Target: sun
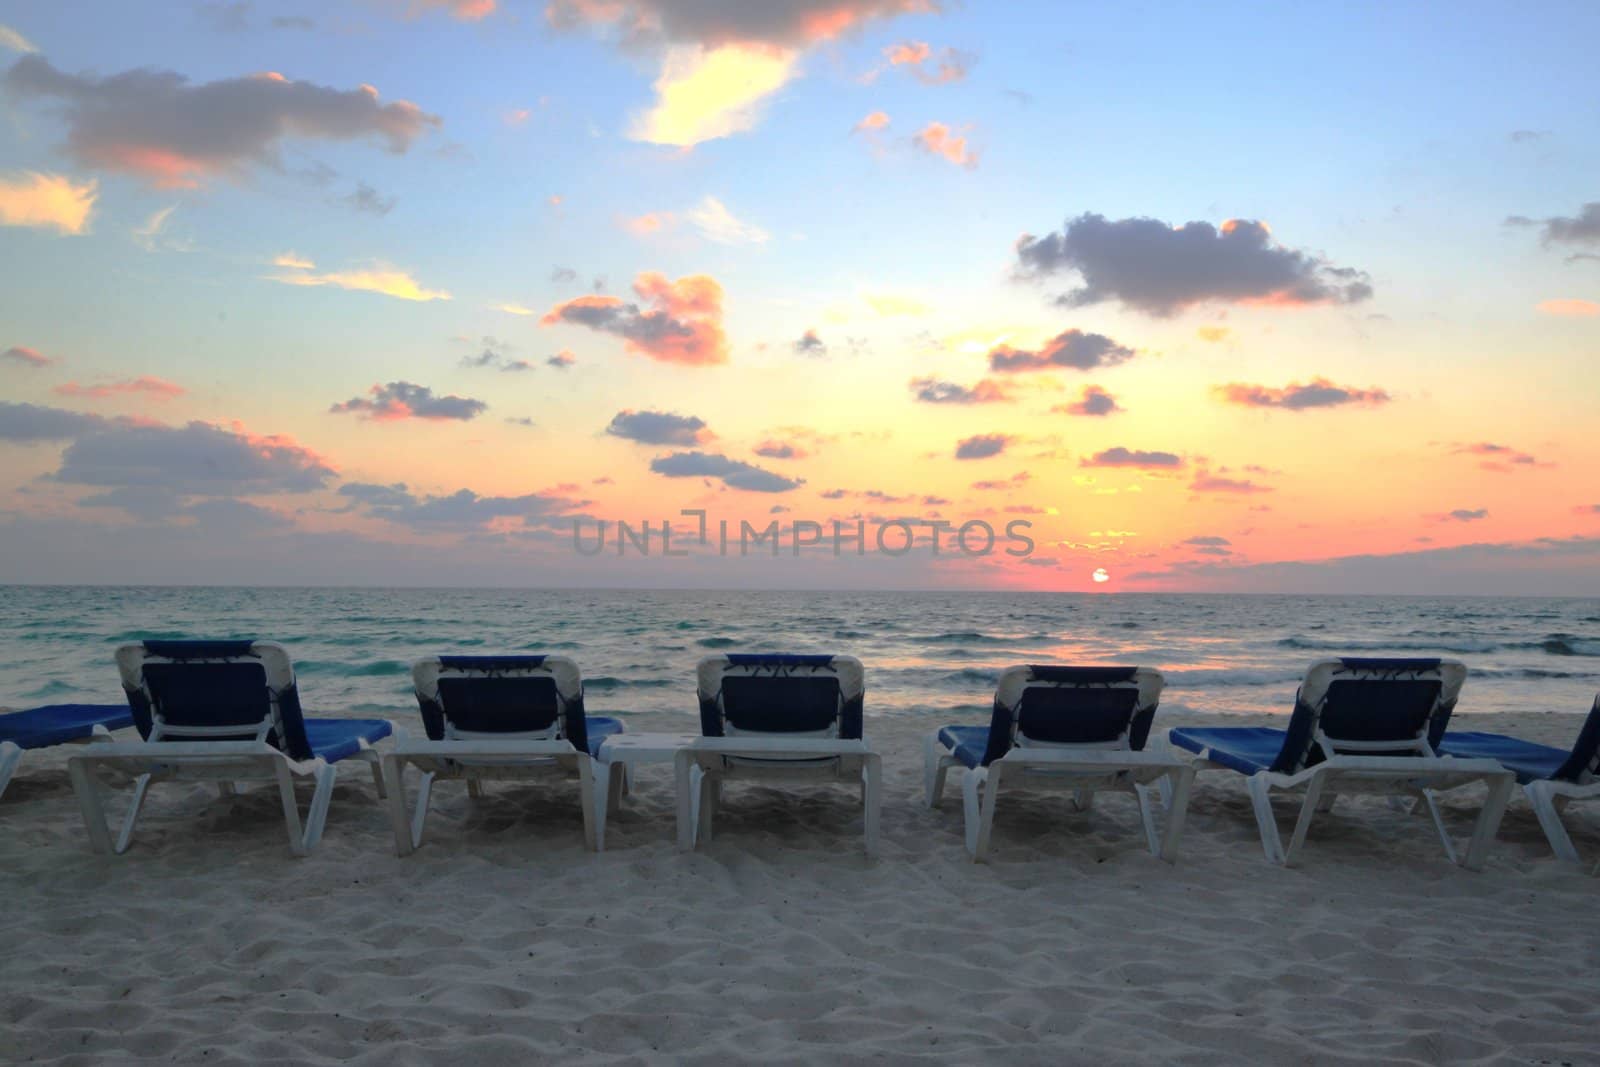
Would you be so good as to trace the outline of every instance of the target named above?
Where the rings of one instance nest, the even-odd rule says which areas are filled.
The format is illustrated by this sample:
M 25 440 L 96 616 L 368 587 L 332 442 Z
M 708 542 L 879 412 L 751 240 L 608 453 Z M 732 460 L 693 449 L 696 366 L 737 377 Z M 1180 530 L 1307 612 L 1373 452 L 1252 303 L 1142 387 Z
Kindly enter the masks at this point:
M 1104 583 L 1109 581 L 1111 577 L 1108 571 L 1104 568 L 1097 568 L 1092 574 L 1092 580 L 1096 583 Z

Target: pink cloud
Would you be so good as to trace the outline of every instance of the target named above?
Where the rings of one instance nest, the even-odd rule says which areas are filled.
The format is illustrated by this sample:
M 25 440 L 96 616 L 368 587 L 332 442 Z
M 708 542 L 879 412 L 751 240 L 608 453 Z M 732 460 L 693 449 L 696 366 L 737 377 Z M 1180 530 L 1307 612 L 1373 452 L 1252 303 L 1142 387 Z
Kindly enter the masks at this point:
M 161 401 L 185 395 L 186 389 L 178 384 L 149 375 L 143 375 L 136 378 L 107 383 L 85 384 L 70 382 L 55 387 L 54 391 L 60 395 L 86 399 L 103 399 L 121 395 L 144 395 Z

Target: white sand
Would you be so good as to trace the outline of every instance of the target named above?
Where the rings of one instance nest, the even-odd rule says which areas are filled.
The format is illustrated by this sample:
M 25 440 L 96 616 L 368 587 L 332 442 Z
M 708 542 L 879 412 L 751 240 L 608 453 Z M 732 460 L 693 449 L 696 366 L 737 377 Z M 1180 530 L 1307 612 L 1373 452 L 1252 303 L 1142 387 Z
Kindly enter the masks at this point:
M 584 854 L 574 788 L 499 785 L 475 805 L 459 783 L 439 786 L 427 844 L 400 861 L 369 779 L 352 767 L 336 795 L 324 842 L 303 862 L 288 856 L 274 794 L 257 789 L 231 802 L 198 785 L 157 788 L 131 853 L 109 860 L 89 854 L 64 768 L 65 750 L 31 754 L 0 806 L 0 889 L 5 896 L 0 975 L 0 1062 L 532 1063 L 560 1055 L 596 1062 L 956 1062 L 1051 1063 L 1594 1062 L 1600 1054 L 1600 881 L 1553 861 L 1526 802 L 1516 799 L 1483 874 L 1448 865 L 1426 821 L 1372 801 L 1348 801 L 1316 823 L 1301 868 L 1281 871 L 1265 864 L 1241 781 L 1202 775 L 1176 868 L 1146 854 L 1131 797 L 1106 796 L 1085 816 L 1056 794 L 1005 797 L 990 864 L 966 861 L 958 792 L 937 812 L 922 808 L 919 742 L 928 722 L 870 720 L 886 756 L 883 859 L 866 862 L 850 792 L 730 786 L 716 840 L 695 856 L 674 849 L 670 768 L 644 768 L 636 794 L 611 823 L 604 855 Z M 1581 721 L 1574 716 L 1461 717 L 1461 723 L 1568 745 Z M 1568 814 L 1580 851 L 1600 855 L 1600 810 Z M 1474 792 L 1447 803 L 1451 825 L 1465 837 L 1479 796 Z M 632 729 L 684 729 L 688 720 L 640 715 Z

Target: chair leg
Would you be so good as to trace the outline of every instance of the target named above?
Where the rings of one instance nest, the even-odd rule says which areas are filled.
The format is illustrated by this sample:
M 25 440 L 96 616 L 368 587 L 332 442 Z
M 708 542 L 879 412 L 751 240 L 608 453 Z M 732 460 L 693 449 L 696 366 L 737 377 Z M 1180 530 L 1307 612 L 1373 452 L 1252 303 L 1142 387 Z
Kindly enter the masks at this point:
M 386 786 L 382 769 L 382 758 L 377 751 L 369 748 L 364 750 L 360 757 L 368 763 L 376 791 L 378 799 L 385 800 Z
M 1553 851 L 1560 860 L 1572 863 L 1580 862 L 1578 852 L 1565 828 L 1548 781 L 1534 781 L 1522 787 Z
M 1303 844 L 1313 817 L 1316 811 L 1320 810 L 1320 802 L 1325 780 L 1324 776 L 1318 775 L 1311 779 L 1307 786 L 1305 797 L 1283 860 L 1284 866 L 1292 866 Z
M 592 759 L 584 754 L 579 754 L 577 761 L 586 850 L 593 852 L 600 851 L 602 845 L 598 828 L 595 781 L 592 771 Z
M 469 798 L 476 800 L 482 798 L 484 794 L 482 782 L 475 778 L 468 778 L 467 783 L 467 790 Z
M 68 763 L 69 773 L 92 849 L 100 853 L 112 853 L 112 843 L 105 817 L 100 786 L 87 765 L 81 759 L 73 758 Z
M 1074 790 L 1074 803 L 1077 809 L 1081 812 L 1087 812 L 1093 809 L 1094 797 L 1094 791 L 1085 789 Z
M 418 786 L 418 795 L 411 821 L 409 832 L 413 850 L 422 844 L 425 823 L 431 801 L 431 790 L 436 777 L 435 772 L 430 771 L 423 774 Z
M 675 758 L 675 788 L 677 805 L 677 823 L 678 845 L 681 850 L 692 850 L 694 846 L 694 827 L 696 815 L 693 799 L 696 782 L 692 781 L 690 755 L 686 750 L 678 753 Z
M 23 751 L 18 745 L 9 742 L 0 742 L 0 797 L 4 794 L 6 788 L 21 762 Z
M 414 847 L 406 805 L 404 782 L 405 762 L 397 755 L 388 755 L 382 759 L 382 771 L 386 780 L 386 805 L 394 838 L 397 855 L 403 857 L 412 854 Z
M 1153 856 L 1161 857 L 1161 843 L 1158 835 L 1151 794 L 1158 791 L 1158 787 L 1135 782 L 1133 787 L 1137 800 L 1148 847 Z
M 1483 867 L 1488 847 L 1495 837 L 1509 802 L 1515 782 L 1509 775 L 1489 784 L 1489 791 L 1476 823 L 1463 865 L 1468 870 L 1479 870 Z
M 338 770 L 337 766 L 332 764 L 323 764 L 314 771 L 315 785 L 312 801 L 307 813 L 303 841 L 306 854 L 320 841 L 328 814 Z
M 1338 797 L 1337 793 L 1333 791 L 1327 791 L 1320 800 L 1316 809 L 1318 814 L 1331 812 Z
M 1270 785 L 1264 774 L 1258 774 L 1246 779 L 1265 855 L 1269 862 L 1278 865 L 1284 865 L 1285 859 L 1283 848 L 1270 803 Z
M 703 770 L 699 781 L 699 800 L 695 832 L 696 844 L 712 841 L 714 814 L 721 794 L 719 776 Z
M 137 778 L 132 799 L 113 849 L 116 854 L 124 854 L 130 846 L 133 833 L 151 782 L 152 775 L 146 772 Z
M 950 765 L 945 756 L 947 751 L 936 735 L 930 735 L 925 741 L 924 750 L 924 775 L 925 797 L 928 808 L 935 808 L 939 805 Z
M 863 810 L 865 850 L 869 858 L 876 858 L 879 853 L 880 835 L 879 831 L 880 821 L 882 776 L 881 757 L 873 752 L 865 758 L 863 765 Z
M 1422 789 L 1420 793 L 1422 802 L 1430 816 L 1448 859 L 1453 863 L 1459 862 L 1453 842 L 1445 825 L 1432 790 Z
M 283 811 L 291 852 L 296 856 L 304 856 L 307 852 L 294 792 L 293 776 L 284 759 L 274 761 L 275 776 L 279 789 L 281 806 Z
M 986 855 L 990 840 L 998 790 L 1002 769 L 994 764 L 987 768 L 974 768 L 967 771 L 962 780 L 967 848 L 974 862 L 982 862 Z
M 228 798 L 237 795 L 237 790 L 235 784 L 230 781 L 219 781 L 217 784 L 219 796 L 223 798 Z
M 608 811 L 620 808 L 623 796 L 627 794 L 627 788 L 630 775 L 626 763 L 616 762 L 602 765 L 607 768 L 605 778 L 607 798 L 606 802 Z
M 1159 856 L 1168 863 L 1175 862 L 1187 815 L 1187 809 L 1196 773 L 1194 767 L 1185 767 L 1161 778 L 1161 782 L 1168 787 L 1164 792 L 1170 799 L 1167 811 L 1166 825 Z
M 596 851 L 603 851 L 605 830 L 611 804 L 610 795 L 614 770 L 621 764 L 607 764 L 596 761 L 591 768 L 593 780 L 595 839 Z

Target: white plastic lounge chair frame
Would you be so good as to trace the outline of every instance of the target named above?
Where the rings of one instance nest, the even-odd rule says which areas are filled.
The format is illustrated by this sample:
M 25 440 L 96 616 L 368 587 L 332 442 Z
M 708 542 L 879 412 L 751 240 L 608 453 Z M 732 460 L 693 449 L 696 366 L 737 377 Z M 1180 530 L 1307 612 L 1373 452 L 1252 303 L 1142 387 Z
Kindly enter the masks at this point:
M 0 742 L 0 798 L 3 796 L 11 780 L 20 767 L 21 761 L 28 750 L 10 741 Z M 74 744 L 104 743 L 112 740 L 113 734 L 102 724 L 94 724 L 90 736 L 73 739 L 64 744 Z
M 470 797 L 480 797 L 484 781 L 515 781 L 553 777 L 578 778 L 586 849 L 600 850 L 591 754 L 574 746 L 564 734 L 568 713 L 583 714 L 581 673 L 573 659 L 556 656 L 508 656 L 504 657 L 431 657 L 415 662 L 412 675 L 419 702 L 442 710 L 442 740 L 401 736 L 383 760 L 388 787 L 388 807 L 398 855 L 407 856 L 421 845 L 435 779 L 465 780 Z M 553 681 L 559 706 L 548 728 L 523 732 L 475 732 L 457 728 L 440 696 L 440 679 L 455 678 L 541 678 Z M 414 809 L 408 812 L 403 771 L 408 764 L 423 770 Z
M 860 661 L 850 656 L 749 655 L 708 656 L 697 665 L 697 682 L 704 736 L 680 751 L 676 759 L 679 845 L 686 850 L 710 840 L 723 782 L 743 780 L 802 780 L 858 782 L 863 813 L 865 851 L 870 858 L 878 854 L 882 780 L 881 755 L 860 734 L 865 675 Z M 839 710 L 828 727 L 805 731 L 756 729 L 748 724 L 742 729 L 727 717 L 724 690 L 728 678 L 825 678 L 837 680 Z
M 1000 676 L 995 699 L 1000 719 L 1009 719 L 1010 749 L 984 767 L 966 768 L 935 731 L 926 738 L 923 771 L 927 806 L 938 807 L 949 769 L 961 768 L 966 847 L 974 862 L 984 861 L 989 848 L 998 796 L 1003 784 L 1015 788 L 1073 792 L 1079 810 L 1089 810 L 1096 792 L 1111 791 L 1132 793 L 1137 799 L 1147 844 L 1152 854 L 1168 862 L 1174 862 L 1184 826 L 1195 769 L 1187 762 L 1167 754 L 1131 749 L 1129 728 L 1114 740 L 1094 743 L 1062 743 L 1031 739 L 1020 733 L 1018 711 L 1026 691 L 1037 688 L 1069 688 L 1136 689 L 1136 706 L 1128 725 L 1154 712 L 1164 682 L 1159 672 L 1146 668 L 1131 669 L 1125 679 L 1097 681 L 1073 680 L 1071 667 L 1054 674 L 1049 667 L 1019 665 L 1006 668 Z M 1173 801 L 1167 810 L 1165 832 L 1157 832 L 1155 783 L 1163 783 Z
M 1582 861 L 1561 817 L 1568 804 L 1575 800 L 1592 800 L 1600 797 L 1600 726 L 1600 696 L 1597 696 L 1572 751 L 1552 776 L 1527 780 L 1522 788 L 1556 857 L 1563 862 L 1578 864 Z M 1441 744 L 1447 751 L 1456 735 L 1446 734 Z M 1600 863 L 1591 872 L 1600 876 Z
M 1294 866 L 1315 813 L 1329 811 L 1340 794 L 1415 798 L 1428 812 L 1448 858 L 1470 870 L 1480 870 L 1515 785 L 1515 776 L 1492 760 L 1439 757 L 1429 739 L 1436 719 L 1452 710 L 1468 673 L 1464 663 L 1441 659 L 1432 667 L 1370 669 L 1357 659 L 1318 661 L 1309 668 L 1296 699 L 1295 717 L 1308 716 L 1312 739 L 1290 771 L 1259 771 L 1246 779 L 1266 858 L 1275 865 Z M 1438 680 L 1441 688 L 1433 710 L 1414 736 L 1399 744 L 1392 740 L 1366 742 L 1331 738 L 1322 729 L 1321 715 L 1333 683 L 1365 680 Z M 1434 798 L 1435 792 L 1481 782 L 1489 789 L 1463 858 L 1459 856 Z M 1303 795 L 1300 811 L 1287 846 L 1282 841 L 1270 803 L 1275 791 Z M 1211 760 L 1202 751 L 1196 765 L 1202 769 L 1233 769 Z M 1308 756 L 1318 748 L 1326 756 L 1321 762 L 1307 766 Z M 1410 748 L 1416 755 L 1379 755 L 1370 753 L 1392 753 L 1398 748 Z
M 278 786 L 290 849 L 295 856 L 305 856 L 318 843 L 324 828 L 338 767 L 321 758 L 298 761 L 267 741 L 269 735 L 283 736 L 281 703 L 296 688 L 291 658 L 280 643 L 257 641 L 234 653 L 172 659 L 150 651 L 140 643 L 119 647 L 115 658 L 125 689 L 149 702 L 152 723 L 148 739 L 137 742 L 108 742 L 92 746 L 90 752 L 69 757 L 68 769 L 93 849 L 122 855 L 128 848 L 150 785 L 158 781 L 213 780 L 222 796 L 232 796 L 239 781 L 271 781 Z M 265 673 L 269 712 L 254 728 L 254 740 L 202 740 L 208 737 L 237 737 L 252 727 L 236 725 L 208 727 L 165 723 L 144 676 L 145 665 L 156 663 L 235 663 L 243 659 L 257 660 Z M 93 772 L 96 767 L 112 767 L 137 776 L 133 796 L 116 840 L 110 838 L 100 786 Z M 296 778 L 310 778 L 316 785 L 302 824 L 294 789 Z M 384 788 L 376 751 L 364 741 L 353 758 L 369 763 L 380 797 Z

